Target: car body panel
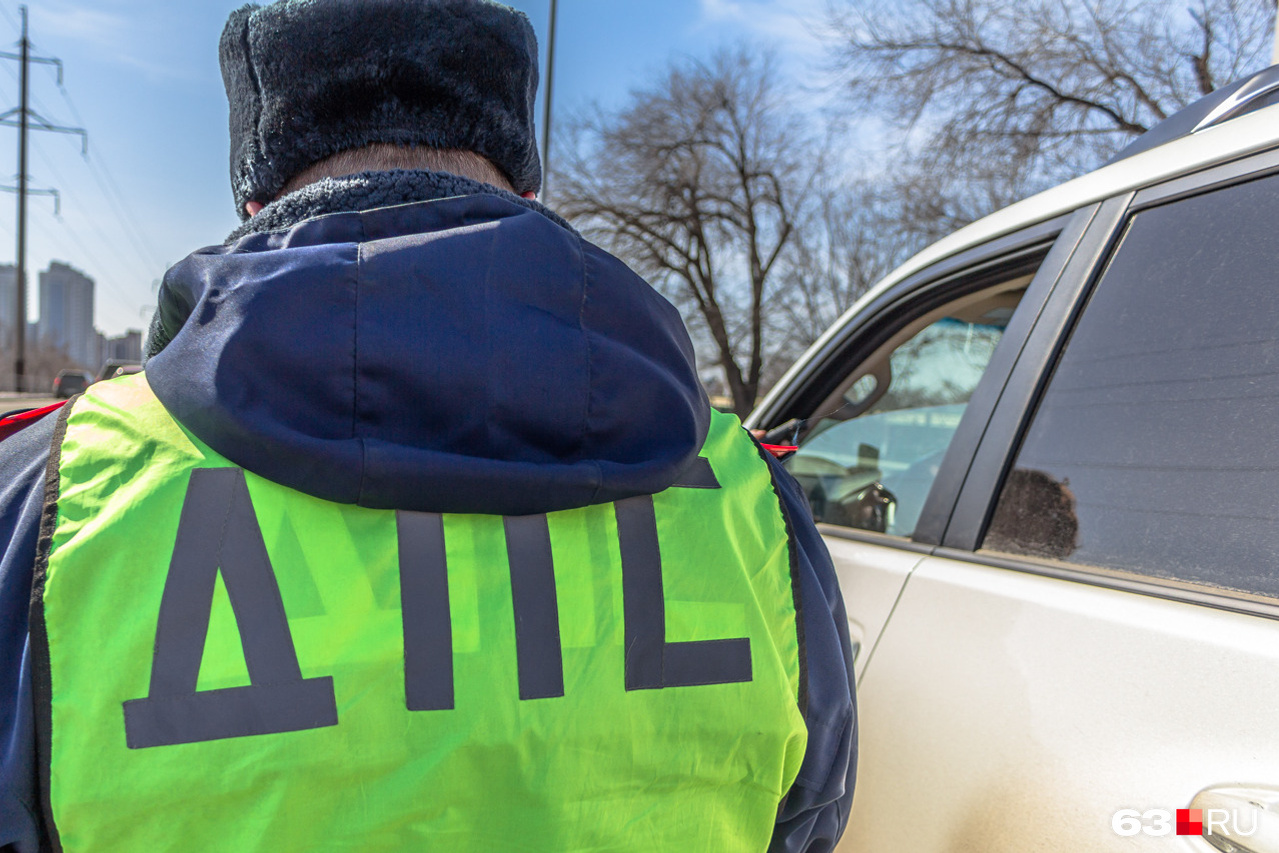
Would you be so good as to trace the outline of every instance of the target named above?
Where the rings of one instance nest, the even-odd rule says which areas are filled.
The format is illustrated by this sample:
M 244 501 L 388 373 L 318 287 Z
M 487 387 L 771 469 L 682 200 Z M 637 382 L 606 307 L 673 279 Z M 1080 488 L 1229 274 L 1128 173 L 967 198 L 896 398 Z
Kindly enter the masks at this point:
M 830 525 L 818 525 L 829 549 L 843 595 L 848 602 L 855 602 L 857 608 L 849 611 L 850 638 L 854 644 L 854 672 L 857 679 L 861 678 L 910 573 L 926 555 L 897 548 L 884 547 L 883 543 L 874 541 L 874 534 L 863 534 L 871 541 L 861 541 Z
M 1230 783 L 1276 783 L 1274 719 L 1255 710 L 1279 708 L 1279 622 L 1184 603 L 933 556 L 925 558 L 912 573 L 859 684 L 860 744 L 859 777 L 849 827 L 839 850 L 908 850 L 914 853 L 960 853 L 1211 850 L 1202 840 L 1153 836 L 1118 837 L 1111 825 L 1116 810 L 1185 809 L 1200 789 Z
M 856 341 L 881 325 L 902 322 L 886 305 L 962 276 L 964 263 L 981 264 L 1046 224 L 1071 217 L 1045 258 L 962 419 L 912 540 L 821 525 L 836 564 L 854 638 L 865 645 L 857 657 L 860 751 L 858 782 L 848 832 L 838 849 L 927 853 L 1023 851 L 1174 851 L 1212 853 L 1202 838 L 1149 834 L 1121 837 L 1111 823 L 1120 809 L 1174 813 L 1206 789 L 1239 786 L 1279 791 L 1279 735 L 1269 712 L 1279 704 L 1279 599 L 1105 569 L 977 550 L 1009 467 L 1059 354 L 1130 216 L 1148 207 L 1279 171 L 1279 106 L 1265 108 L 1139 153 L 990 216 L 924 250 L 871 290 L 794 365 L 746 423 L 772 427 L 778 418 L 799 417 L 826 375 L 856 368 Z

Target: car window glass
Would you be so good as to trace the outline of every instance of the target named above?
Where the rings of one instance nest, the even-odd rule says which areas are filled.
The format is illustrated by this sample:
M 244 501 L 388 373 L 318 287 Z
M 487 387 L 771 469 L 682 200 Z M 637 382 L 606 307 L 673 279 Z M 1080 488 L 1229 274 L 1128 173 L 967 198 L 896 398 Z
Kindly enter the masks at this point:
M 817 521 L 910 537 L 939 467 L 968 402 L 992 356 L 1022 291 L 1004 291 L 965 306 L 964 310 L 927 321 L 902 342 L 857 368 L 841 393 L 824 407 L 826 411 L 811 419 L 797 451 L 785 464 L 805 489 Z
M 1279 217 L 1279 177 L 1268 177 L 1136 213 L 1072 332 L 1003 488 L 983 545 L 986 549 L 1095 566 L 1279 597 L 1279 491 L 1274 487 L 1279 455 L 1279 299 L 1274 298 L 1279 246 L 1273 232 Z

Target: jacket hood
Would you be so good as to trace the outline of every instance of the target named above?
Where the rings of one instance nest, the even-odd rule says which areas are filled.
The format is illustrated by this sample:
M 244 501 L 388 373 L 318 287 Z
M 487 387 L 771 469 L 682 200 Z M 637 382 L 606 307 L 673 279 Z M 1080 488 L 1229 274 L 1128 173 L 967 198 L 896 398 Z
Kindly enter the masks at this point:
M 662 491 L 690 465 L 704 441 L 711 411 L 696 376 L 692 346 L 676 310 L 624 264 L 536 210 L 493 194 L 477 194 L 319 217 L 196 252 L 168 271 L 161 288 L 161 313 L 176 335 L 146 366 L 157 397 L 183 425 L 220 454 L 262 477 L 327 500 L 376 508 L 513 515 L 549 512 Z

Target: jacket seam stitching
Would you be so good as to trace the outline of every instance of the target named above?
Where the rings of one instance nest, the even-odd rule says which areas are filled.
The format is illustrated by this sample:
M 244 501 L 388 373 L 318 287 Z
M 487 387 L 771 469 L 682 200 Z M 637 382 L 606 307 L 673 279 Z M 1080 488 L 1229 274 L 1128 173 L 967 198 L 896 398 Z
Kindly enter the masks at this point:
M 28 626 L 32 655 L 32 683 L 38 792 L 44 833 L 47 837 L 48 846 L 60 853 L 62 846 L 53 812 L 51 784 L 52 739 L 51 665 L 47 627 L 44 614 L 44 594 L 53 539 L 57 526 L 61 480 L 62 449 L 71 413 L 82 395 L 75 395 L 63 408 L 56 423 L 45 474 L 45 490 L 37 541 L 37 553 L 34 567 Z
M 777 474 L 767 456 L 768 452 L 762 447 L 758 441 L 751 437 L 752 442 L 769 473 L 771 487 L 783 520 L 787 538 L 788 556 L 793 606 L 795 618 L 799 670 L 797 704 L 807 725 L 809 696 L 807 652 L 804 621 L 804 613 L 798 555 L 798 547 L 791 515 L 777 481 Z
M 585 316 L 590 285 L 590 278 L 583 238 L 580 234 L 575 234 L 582 271 L 582 298 L 579 307 L 578 323 L 585 343 L 587 359 L 587 401 L 585 409 L 579 446 L 579 452 L 586 457 L 587 444 L 595 399 L 594 368 L 594 353 L 591 343 L 591 338 L 585 324 Z M 595 477 L 595 487 L 589 503 L 595 504 L 603 486 L 602 468 L 598 460 L 591 459 L 591 463 Z
M 359 433 L 359 314 L 364 247 L 367 240 L 365 220 L 362 215 L 359 220 L 359 241 L 356 247 L 351 336 L 352 380 L 352 419 L 351 428 L 352 438 L 358 442 L 360 457 L 360 474 L 356 498 L 356 504 L 362 504 L 367 480 L 367 467 L 366 448 L 364 439 Z
M 811 774 L 805 774 L 801 771 L 797 776 L 794 784 L 812 791 L 821 791 L 830 777 L 835 761 L 838 757 L 838 751 L 823 756 L 823 761 L 821 767 Z M 852 707 L 848 707 L 841 712 L 837 722 L 833 724 L 825 723 L 820 724 L 821 728 L 828 732 L 839 732 L 840 740 L 837 745 L 845 738 L 850 738 L 850 749 L 855 749 L 855 745 L 851 740 L 855 734 L 852 730 L 852 723 L 854 719 Z M 813 725 L 806 719 L 806 727 Z

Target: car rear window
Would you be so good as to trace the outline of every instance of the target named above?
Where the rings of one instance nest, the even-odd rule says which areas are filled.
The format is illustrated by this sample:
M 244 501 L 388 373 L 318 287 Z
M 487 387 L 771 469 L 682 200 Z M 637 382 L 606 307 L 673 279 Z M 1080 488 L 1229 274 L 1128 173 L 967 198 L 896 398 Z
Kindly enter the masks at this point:
M 1275 296 L 1279 268 L 1279 178 L 1273 176 L 1166 204 L 1134 215 L 1070 337 L 1002 489 L 983 547 L 991 550 L 1134 572 L 1279 598 L 1279 299 Z

